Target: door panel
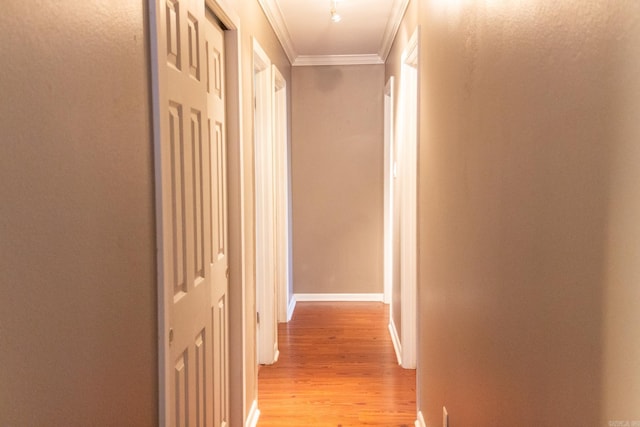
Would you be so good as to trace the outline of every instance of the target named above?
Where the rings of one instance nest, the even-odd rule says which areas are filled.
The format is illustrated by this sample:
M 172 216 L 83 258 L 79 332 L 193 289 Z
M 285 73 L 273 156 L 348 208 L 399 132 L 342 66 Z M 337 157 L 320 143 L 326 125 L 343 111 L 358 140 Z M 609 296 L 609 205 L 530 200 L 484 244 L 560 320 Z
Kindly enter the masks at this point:
M 211 192 L 210 215 L 211 221 L 210 244 L 211 248 L 210 269 L 212 280 L 211 306 L 210 317 L 212 319 L 214 347 L 212 355 L 213 371 L 213 400 L 214 426 L 228 426 L 228 313 L 227 309 L 228 271 L 227 240 L 227 190 L 226 145 L 224 75 L 224 45 L 223 32 L 216 22 L 214 17 L 207 13 L 206 39 L 205 43 L 208 75 L 207 108 L 211 151 L 210 156 L 210 174 Z
M 196 393 L 195 397 L 196 401 L 196 426 L 207 426 L 207 413 L 210 412 L 210 406 L 207 402 L 210 392 L 207 394 L 207 376 L 211 374 L 207 368 L 207 344 L 205 330 L 202 330 L 196 339 L 195 346 L 195 355 L 196 363 L 195 367 L 196 371 Z
M 180 427 L 189 425 L 188 420 L 189 411 L 188 410 L 189 405 L 188 398 L 188 360 L 187 349 L 183 354 L 179 355 L 175 365 L 174 385 L 175 401 L 175 426 Z
M 164 294 L 164 331 L 167 341 L 161 358 L 164 362 L 164 399 L 166 424 L 178 426 L 222 426 L 228 421 L 228 330 L 226 304 L 227 287 L 226 212 L 226 182 L 224 92 L 223 32 L 205 10 L 204 1 L 192 0 L 161 0 L 159 27 L 159 51 L 165 53 L 161 90 L 166 90 L 160 147 Z

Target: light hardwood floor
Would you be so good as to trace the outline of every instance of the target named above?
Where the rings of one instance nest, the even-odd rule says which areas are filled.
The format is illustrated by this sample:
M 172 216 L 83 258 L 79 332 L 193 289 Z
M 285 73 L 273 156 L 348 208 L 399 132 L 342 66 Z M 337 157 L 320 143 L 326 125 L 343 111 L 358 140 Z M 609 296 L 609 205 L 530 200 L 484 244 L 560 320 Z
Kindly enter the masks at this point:
M 415 394 L 415 370 L 405 370 L 398 365 L 387 327 L 388 321 L 388 306 L 381 303 L 356 302 L 350 303 L 301 302 L 297 304 L 292 320 L 288 324 L 279 324 L 279 339 L 280 359 L 275 365 L 260 367 L 258 384 L 260 416 L 258 427 L 314 426 L 413 426 L 416 418 Z

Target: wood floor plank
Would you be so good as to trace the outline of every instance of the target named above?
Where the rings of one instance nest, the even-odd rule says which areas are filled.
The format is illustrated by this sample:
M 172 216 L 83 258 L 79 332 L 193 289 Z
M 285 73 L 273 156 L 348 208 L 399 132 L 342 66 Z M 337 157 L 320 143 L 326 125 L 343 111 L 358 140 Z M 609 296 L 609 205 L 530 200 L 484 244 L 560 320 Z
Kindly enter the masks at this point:
M 413 426 L 416 414 L 415 370 L 405 370 L 398 365 L 387 327 L 388 321 L 388 306 L 381 303 L 365 302 L 328 303 L 324 302 L 299 302 L 290 323 L 279 325 L 279 338 L 280 360 L 272 366 L 261 366 L 259 371 L 258 398 L 261 413 L 258 427 L 319 426 L 371 426 L 404 427 Z

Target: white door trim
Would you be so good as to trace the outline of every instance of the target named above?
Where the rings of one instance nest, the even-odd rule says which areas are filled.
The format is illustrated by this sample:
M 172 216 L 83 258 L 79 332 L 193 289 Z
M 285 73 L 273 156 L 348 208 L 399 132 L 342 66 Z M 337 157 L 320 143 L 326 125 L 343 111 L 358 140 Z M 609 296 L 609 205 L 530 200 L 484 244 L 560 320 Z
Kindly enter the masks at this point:
M 254 400 L 249 410 L 245 424 L 244 423 L 245 427 L 257 427 L 260 415 L 260 411 L 258 408 L 258 404 L 257 400 Z
M 225 36 L 227 87 L 227 140 L 229 212 L 228 229 L 229 247 L 229 266 L 230 270 L 229 287 L 241 293 L 230 299 L 229 323 L 242 325 L 240 334 L 229 334 L 230 353 L 242 355 L 230 360 L 230 371 L 241 370 L 243 382 L 241 396 L 234 396 L 232 389 L 230 396 L 232 416 L 244 417 L 248 410 L 245 406 L 246 396 L 246 373 L 244 367 L 246 356 L 245 335 L 246 335 L 244 294 L 245 296 L 246 256 L 244 217 L 244 204 L 245 184 L 243 179 L 244 169 L 244 161 L 242 153 L 243 131 L 242 133 L 241 46 L 242 35 L 239 16 L 226 0 L 204 0 L 205 4 L 226 27 Z M 150 35 L 152 111 L 155 177 L 157 262 L 158 322 L 158 404 L 159 426 L 169 426 L 167 418 L 168 407 L 166 391 L 167 375 L 165 371 L 168 344 L 167 317 L 168 302 L 164 296 L 165 285 L 163 252 L 164 248 L 161 181 L 162 175 L 160 152 L 161 144 L 161 119 L 163 112 L 162 106 L 167 102 L 167 85 L 164 64 L 159 55 L 160 47 L 164 40 L 159 40 L 161 22 L 159 22 L 161 8 L 166 6 L 159 0 L 148 0 Z M 233 401 L 242 401 L 242 414 L 233 414 Z
M 398 172 L 400 179 L 400 239 L 401 251 L 400 262 L 401 284 L 401 338 L 402 366 L 407 369 L 416 367 L 416 352 L 417 330 L 416 311 L 417 289 L 417 192 L 418 104 L 418 77 L 419 29 L 416 29 L 402 54 L 400 85 L 399 114 L 400 122 L 398 128 Z
M 273 90 L 273 114 L 275 181 L 276 235 L 275 233 L 276 253 L 277 313 L 277 322 L 287 322 L 289 319 L 287 314 L 290 300 L 290 268 L 291 264 L 290 235 L 290 219 L 289 202 L 290 198 L 289 175 L 288 127 L 287 118 L 287 86 L 286 81 L 276 66 L 272 64 Z
M 295 294 L 291 295 L 291 296 L 287 311 L 287 322 L 291 320 L 292 319 L 296 304 L 297 300 L 296 301 L 296 296 Z
M 388 327 L 390 334 L 391 339 L 394 349 L 396 355 L 397 361 L 399 365 L 403 365 L 402 362 L 402 347 L 395 323 L 394 319 L 390 315 Z
M 271 60 L 254 37 L 253 42 L 253 72 L 255 109 L 254 114 L 254 134 L 255 202 L 256 300 L 256 308 L 258 315 L 256 334 L 258 364 L 273 364 L 278 358 L 277 336 L 276 279 L 275 203 L 274 196 L 275 185 L 274 172 L 273 87 Z
M 168 320 L 167 315 L 169 308 L 168 301 L 164 298 L 165 280 L 164 274 L 165 268 L 163 255 L 165 246 L 163 228 L 164 221 L 163 212 L 162 172 L 161 145 L 161 106 L 167 103 L 165 68 L 160 59 L 160 42 L 161 37 L 160 8 L 160 0 L 149 0 L 150 52 L 151 57 L 152 93 L 152 121 L 153 125 L 155 198 L 157 261 L 158 325 L 158 378 L 159 426 L 166 426 L 169 415 L 169 397 L 166 391 L 168 376 L 166 371 L 168 350 Z
M 385 304 L 390 304 L 390 318 L 393 318 L 392 305 L 393 263 L 393 226 L 394 222 L 393 213 L 393 190 L 394 172 L 393 174 L 395 160 L 394 155 L 394 107 L 395 103 L 394 98 L 394 77 L 390 76 L 386 84 L 384 91 L 384 265 L 384 300 Z

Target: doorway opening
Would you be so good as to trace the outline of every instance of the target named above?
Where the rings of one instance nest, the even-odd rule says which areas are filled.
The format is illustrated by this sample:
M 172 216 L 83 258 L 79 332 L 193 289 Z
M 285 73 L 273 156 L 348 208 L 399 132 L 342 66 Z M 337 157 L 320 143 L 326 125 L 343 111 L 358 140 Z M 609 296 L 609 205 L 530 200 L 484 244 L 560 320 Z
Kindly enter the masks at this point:
M 394 109 L 395 105 L 394 94 L 394 78 L 392 75 L 385 86 L 384 93 L 384 205 L 384 289 L 383 300 L 385 304 L 391 304 L 392 298 L 393 272 L 393 230 L 394 224 L 393 211 L 395 168 L 394 120 Z
M 278 314 L 276 319 L 281 323 L 290 321 L 293 311 L 291 273 L 290 206 L 290 180 L 287 111 L 287 85 L 285 79 L 276 66 L 272 64 L 273 82 L 273 125 L 274 133 L 275 195 L 276 227 L 275 241 L 277 258 L 276 271 L 276 282 Z
M 255 205 L 256 301 L 256 349 L 258 363 L 264 365 L 276 363 L 279 355 L 277 339 L 277 308 L 276 304 L 277 282 L 276 221 L 277 216 L 275 195 L 276 195 L 274 132 L 273 109 L 273 82 L 271 61 L 258 42 L 254 38 L 253 43 L 254 118 L 254 137 Z
M 417 330 L 416 310 L 417 290 L 417 212 L 418 104 L 419 48 L 418 50 L 419 29 L 416 29 L 403 52 L 401 63 L 398 134 L 397 143 L 398 163 L 397 170 L 399 182 L 399 231 L 400 311 L 400 342 L 397 349 L 402 366 L 408 369 L 416 368 L 416 352 Z

